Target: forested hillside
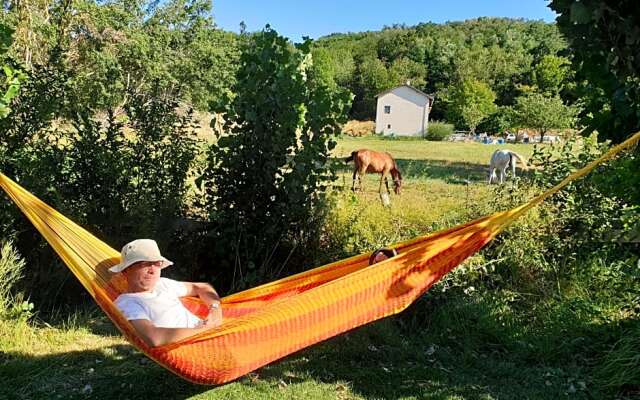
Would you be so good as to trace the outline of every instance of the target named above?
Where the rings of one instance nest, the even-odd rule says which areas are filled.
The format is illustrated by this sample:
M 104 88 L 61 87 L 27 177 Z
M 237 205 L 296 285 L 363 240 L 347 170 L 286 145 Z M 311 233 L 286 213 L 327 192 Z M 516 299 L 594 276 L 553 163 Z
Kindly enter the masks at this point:
M 351 114 L 353 118 L 372 119 L 375 112 L 375 94 L 408 81 L 415 87 L 436 96 L 432 118 L 443 119 L 449 117 L 463 127 L 462 117 L 451 110 L 451 104 L 462 100 L 455 98 L 456 89 L 466 82 L 472 82 L 495 94 L 495 104 L 499 106 L 512 106 L 519 95 L 537 90 L 554 94 L 561 93 L 571 99 L 571 78 L 568 67 L 568 60 L 561 55 L 567 46 L 554 24 L 532 21 L 489 18 L 442 24 L 425 23 L 414 27 L 398 26 L 389 27 L 377 32 L 338 34 L 318 39 L 313 59 L 324 71 L 327 81 L 350 89 L 355 95 Z M 502 113 L 498 112 L 492 118 L 498 125 Z
M 442 24 L 424 23 L 413 27 L 393 26 L 374 32 L 335 34 L 318 39 L 313 45 L 313 71 L 319 81 L 331 86 L 349 90 L 355 97 L 348 115 L 354 119 L 374 119 L 376 94 L 408 81 L 415 87 L 437 96 L 431 119 L 452 121 L 457 128 L 498 132 L 513 126 L 516 100 L 540 93 L 552 98 L 562 97 L 555 107 L 561 112 L 576 99 L 568 60 L 565 56 L 566 44 L 554 24 L 532 21 L 495 18 L 481 18 L 472 20 Z M 229 91 L 238 68 L 242 42 L 251 41 L 252 34 L 237 34 L 217 29 L 211 14 L 211 2 L 175 0 L 159 3 L 113 1 L 98 3 L 90 0 L 71 2 L 31 1 L 17 3 L 2 14 L 0 22 L 15 31 L 13 44 L 6 55 L 26 70 L 36 72 L 47 65 L 65 69 L 74 101 L 101 111 L 122 108 L 134 93 L 139 93 L 155 85 L 165 95 L 179 94 L 180 99 L 203 111 L 209 111 Z M 485 110 L 478 115 L 471 116 L 464 110 L 469 108 Z

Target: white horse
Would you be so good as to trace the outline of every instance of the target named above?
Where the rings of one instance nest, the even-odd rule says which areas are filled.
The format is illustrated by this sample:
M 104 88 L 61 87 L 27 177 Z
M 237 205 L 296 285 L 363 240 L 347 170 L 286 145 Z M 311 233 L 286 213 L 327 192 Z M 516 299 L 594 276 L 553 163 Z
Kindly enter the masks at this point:
M 506 170 L 511 164 L 513 177 L 515 178 L 516 174 L 516 161 L 519 160 L 522 164 L 525 171 L 528 167 L 526 160 L 518 154 L 510 150 L 504 150 L 496 150 L 491 157 L 489 171 L 489 184 L 498 179 L 496 175 L 496 170 L 498 171 L 500 176 L 499 181 L 501 185 L 506 177 Z

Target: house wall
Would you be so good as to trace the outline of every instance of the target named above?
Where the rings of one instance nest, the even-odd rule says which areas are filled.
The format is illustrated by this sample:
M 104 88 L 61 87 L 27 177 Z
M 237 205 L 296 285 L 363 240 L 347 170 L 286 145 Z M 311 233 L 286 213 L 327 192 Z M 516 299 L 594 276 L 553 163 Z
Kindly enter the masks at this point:
M 405 86 L 394 88 L 391 92 L 379 96 L 377 101 L 376 118 L 376 133 L 382 133 L 386 135 L 394 134 L 404 136 L 423 136 L 423 129 L 427 130 L 428 114 L 428 98 L 425 96 Z M 384 106 L 391 106 L 391 114 L 384 114 Z

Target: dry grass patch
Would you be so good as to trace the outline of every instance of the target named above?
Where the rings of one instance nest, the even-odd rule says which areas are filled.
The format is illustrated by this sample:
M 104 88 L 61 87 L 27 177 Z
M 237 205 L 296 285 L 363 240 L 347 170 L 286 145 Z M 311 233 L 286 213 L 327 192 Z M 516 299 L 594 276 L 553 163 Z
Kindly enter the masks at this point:
M 343 134 L 354 137 L 359 137 L 366 136 L 374 134 L 375 130 L 375 121 L 366 121 L 350 120 L 343 126 L 342 131 Z

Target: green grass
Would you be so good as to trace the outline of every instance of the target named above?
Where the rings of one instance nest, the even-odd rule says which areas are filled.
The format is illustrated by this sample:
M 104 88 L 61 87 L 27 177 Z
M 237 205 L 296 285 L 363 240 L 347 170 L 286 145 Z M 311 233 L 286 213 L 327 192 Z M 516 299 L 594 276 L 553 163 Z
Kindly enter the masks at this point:
M 153 398 L 236 399 L 291 398 L 322 399 L 331 398 L 350 399 L 381 398 L 436 399 L 559 398 L 569 387 L 567 379 L 573 377 L 576 383 L 584 379 L 579 367 L 562 370 L 511 357 L 495 343 L 463 347 L 465 335 L 469 329 L 460 329 L 468 320 L 442 331 L 434 329 L 409 334 L 390 320 L 362 328 L 286 358 L 229 384 L 215 388 L 191 384 L 180 379 L 151 362 L 121 339 L 105 318 L 83 315 L 74 326 L 56 327 L 2 326 L 2 330 L 19 333 L 20 337 L 2 343 L 3 353 L 0 368 L 0 397 L 7 398 L 49 399 L 54 398 L 125 398 L 138 399 Z M 476 309 L 460 304 L 454 319 L 469 317 L 465 313 L 478 317 Z M 584 391 L 573 398 L 588 398 Z
M 599 373 L 607 375 L 619 370 L 619 366 L 638 362 L 632 351 L 638 340 L 618 340 L 627 332 L 639 332 L 622 310 L 629 301 L 619 287 L 627 287 L 628 297 L 640 288 L 622 280 L 627 266 L 622 264 L 613 275 L 607 263 L 574 266 L 582 275 L 574 281 L 558 282 L 558 289 L 552 296 L 511 291 L 505 284 L 471 290 L 457 278 L 475 270 L 467 267 L 491 263 L 480 254 L 440 283 L 404 313 L 355 330 L 292 355 L 221 387 L 193 385 L 162 369 L 124 341 L 113 325 L 96 308 L 40 318 L 30 323 L 0 320 L 0 399 L 138 399 L 157 398 L 180 399 L 514 399 L 604 399 L 613 397 L 599 388 L 594 366 L 604 364 Z M 495 192 L 485 183 L 488 158 L 496 148 L 510 147 L 528 158 L 533 150 L 531 145 L 494 146 L 471 143 L 428 142 L 420 140 L 389 140 L 376 137 L 344 138 L 340 140 L 334 156 L 345 157 L 354 149 L 365 148 L 388 151 L 397 157 L 405 178 L 402 196 L 393 195 L 391 208 L 383 208 L 378 197 L 376 176 L 366 176 L 364 193 L 351 193 L 351 166 L 344 166 L 334 187 L 333 206 L 326 228 L 327 261 L 446 227 L 467 220 L 486 207 L 473 208 L 475 204 L 491 204 Z M 638 393 L 631 390 L 617 398 L 631 398 Z M 633 384 L 633 374 L 622 377 Z
M 334 154 L 339 157 L 346 157 L 354 150 L 365 148 L 380 151 L 388 151 L 398 160 L 425 160 L 465 164 L 471 164 L 488 167 L 489 160 L 493 152 L 498 149 L 510 149 L 528 158 L 533 153 L 534 144 L 514 144 L 492 145 L 477 143 L 453 142 L 434 142 L 417 138 L 401 139 L 392 139 L 374 135 L 359 138 L 344 136 L 339 140 Z
M 164 370 L 126 343 L 111 324 L 98 311 L 76 312 L 70 320 L 48 326 L 11 325 L 1 322 L 0 397 L 39 399 L 62 398 L 136 399 L 155 398 L 233 399 L 294 398 L 317 399 L 375 399 L 379 398 L 418 399 L 552 399 L 562 398 L 583 399 L 603 398 L 589 374 L 588 364 L 583 361 L 594 348 L 590 335 L 607 338 L 619 327 L 596 318 L 606 314 L 597 310 L 584 317 L 572 309 L 556 310 L 557 305 L 545 302 L 530 312 L 519 310 L 522 301 L 506 292 L 461 294 L 442 292 L 443 286 L 432 289 L 433 293 L 409 308 L 403 315 L 363 327 L 295 354 L 226 385 L 213 387 L 190 384 Z
M 488 160 L 497 148 L 511 148 L 528 158 L 533 153 L 533 145 L 516 145 L 502 146 L 473 143 L 439 142 L 426 141 L 422 139 L 388 139 L 378 136 L 355 137 L 342 136 L 333 154 L 340 169 L 335 187 L 337 195 L 328 224 L 328 241 L 333 242 L 331 256 L 335 257 L 362 252 L 444 228 L 452 226 L 478 216 L 474 214 L 475 205 L 492 202 L 494 194 L 493 187 L 486 184 L 488 173 Z M 352 151 L 360 148 L 387 151 L 394 156 L 403 175 L 402 195 L 391 194 L 391 207 L 383 208 L 379 195 L 380 174 L 367 174 L 363 180 L 363 192 L 351 193 L 353 163 L 345 164 L 344 160 Z M 528 173 L 518 169 L 518 174 Z M 389 186 L 392 191 L 394 186 L 390 181 Z

